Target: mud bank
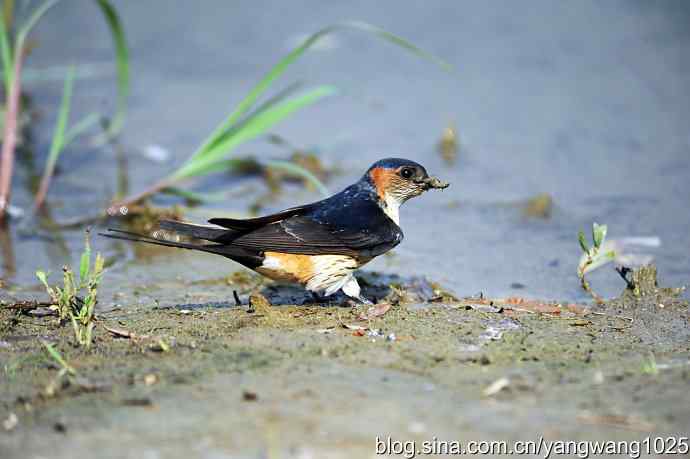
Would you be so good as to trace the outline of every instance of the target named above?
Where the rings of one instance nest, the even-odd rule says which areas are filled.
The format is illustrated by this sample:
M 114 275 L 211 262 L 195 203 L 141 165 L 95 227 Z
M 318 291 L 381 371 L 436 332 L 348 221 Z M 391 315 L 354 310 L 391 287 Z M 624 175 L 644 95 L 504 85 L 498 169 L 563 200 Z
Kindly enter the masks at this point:
M 287 457 L 373 457 L 375 436 L 423 440 L 434 437 L 462 441 L 485 439 L 530 440 L 542 435 L 551 439 L 640 439 L 650 433 L 679 434 L 688 431 L 690 367 L 688 305 L 671 290 L 656 289 L 638 297 L 625 292 L 620 299 L 598 308 L 517 299 L 456 298 L 424 279 L 397 279 L 368 273 L 362 280 L 368 295 L 393 306 L 384 316 L 361 320 L 363 311 L 340 304 L 312 304 L 301 291 L 243 275 L 195 282 L 196 288 L 235 288 L 243 304 L 217 302 L 117 307 L 99 314 L 95 343 L 89 352 L 74 346 L 70 327 L 57 325 L 55 317 L 32 317 L 7 307 L 0 310 L 0 362 L 2 370 L 0 449 L 5 457 L 71 457 L 96 448 L 112 457 Z M 46 353 L 43 342 L 51 342 L 76 373 L 57 379 L 59 365 Z

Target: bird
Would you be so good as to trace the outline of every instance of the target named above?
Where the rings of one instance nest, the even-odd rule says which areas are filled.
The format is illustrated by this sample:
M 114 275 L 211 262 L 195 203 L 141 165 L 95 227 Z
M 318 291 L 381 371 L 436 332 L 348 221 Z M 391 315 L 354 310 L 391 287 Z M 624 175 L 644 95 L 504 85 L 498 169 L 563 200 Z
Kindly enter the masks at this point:
M 429 175 L 424 167 L 416 162 L 400 158 L 387 158 L 376 161 L 358 181 L 332 196 L 310 204 L 294 207 L 261 217 L 245 219 L 211 218 L 206 225 L 172 220 L 159 221 L 160 228 L 204 242 L 200 243 L 173 241 L 112 228 L 100 235 L 110 238 L 202 251 L 226 257 L 270 279 L 300 284 L 320 300 L 341 291 L 348 297 L 363 305 L 374 304 L 363 295 L 353 272 L 374 258 L 387 252 L 402 242 L 404 235 L 400 226 L 399 209 L 403 203 L 432 189 L 446 189 L 449 184 Z

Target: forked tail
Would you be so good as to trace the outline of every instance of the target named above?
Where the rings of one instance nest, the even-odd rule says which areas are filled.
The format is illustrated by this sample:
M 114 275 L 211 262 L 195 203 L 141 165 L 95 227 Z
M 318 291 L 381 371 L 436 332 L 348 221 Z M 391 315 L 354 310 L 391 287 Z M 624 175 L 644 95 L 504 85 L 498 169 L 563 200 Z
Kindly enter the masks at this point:
M 99 233 L 100 236 L 103 236 L 108 238 L 147 243 L 156 245 L 179 248 L 204 251 L 214 253 L 219 253 L 212 248 L 217 244 L 209 245 L 196 244 L 164 240 L 128 231 L 118 229 L 108 228 L 109 233 Z
M 211 244 L 197 244 L 164 240 L 124 230 L 108 228 L 108 233 L 99 233 L 99 235 L 107 238 L 152 244 L 162 246 L 201 251 L 221 255 L 237 262 L 252 269 L 262 264 L 264 258 L 261 253 L 240 247 L 236 247 L 228 244 L 215 243 Z

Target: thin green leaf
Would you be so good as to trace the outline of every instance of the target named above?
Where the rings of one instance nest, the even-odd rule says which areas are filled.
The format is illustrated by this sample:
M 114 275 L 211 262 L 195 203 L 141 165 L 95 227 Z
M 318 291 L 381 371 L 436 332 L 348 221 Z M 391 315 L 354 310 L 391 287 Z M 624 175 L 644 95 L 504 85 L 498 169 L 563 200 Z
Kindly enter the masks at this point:
M 223 161 L 225 156 L 234 148 L 240 144 L 255 138 L 264 133 L 273 126 L 301 108 L 312 104 L 324 97 L 334 94 L 335 88 L 328 86 L 322 86 L 310 91 L 279 103 L 268 109 L 247 118 L 243 123 L 240 129 L 234 130 L 232 135 L 228 136 L 219 142 L 202 157 L 197 158 L 193 161 L 184 165 L 169 177 L 173 181 L 200 175 L 206 170 L 214 170 L 219 162 Z
M 10 41 L 6 25 L 5 14 L 4 12 L 0 12 L 0 55 L 2 59 L 3 74 L 5 89 L 5 94 L 10 94 L 10 88 L 13 77 L 14 67 Z
M 16 57 L 19 53 L 23 52 L 25 42 L 28 35 L 39 21 L 47 12 L 51 8 L 57 4 L 58 0 L 46 0 L 45 2 L 35 9 L 33 11 L 29 18 L 18 30 L 16 38 L 14 56 Z
M 37 194 L 35 198 L 34 207 L 39 208 L 43 203 L 47 194 L 48 189 L 56 164 L 65 144 L 65 132 L 69 116 L 75 71 L 72 65 L 67 75 L 64 82 L 62 98 L 50 148 L 46 163 Z
M 81 256 L 79 274 L 80 283 L 82 287 L 85 286 L 89 275 L 90 267 L 91 249 L 89 239 L 88 230 L 85 237 L 85 249 Z
M 123 26 L 118 14 L 116 10 L 108 0 L 96 0 L 109 28 L 115 47 L 117 74 L 117 80 L 118 94 L 115 114 L 110 123 L 107 133 L 97 141 L 101 143 L 112 138 L 120 132 L 124 125 L 130 88 L 129 52 Z
M 246 121 L 246 120 L 270 109 L 274 106 L 283 101 L 288 97 L 294 94 L 297 89 L 301 86 L 301 83 L 293 83 L 273 96 L 268 99 L 257 108 L 244 118 L 235 123 L 226 130 L 221 133 L 215 133 L 208 137 L 204 143 L 206 146 L 205 151 L 210 151 L 221 142 L 233 135 L 236 131 L 240 130 Z M 196 158 L 192 155 L 185 163 L 185 164 L 193 162 Z
M 62 356 L 49 342 L 42 340 L 41 342 L 46 349 L 48 353 L 61 367 L 63 369 L 72 375 L 76 375 L 76 370 L 70 365 L 66 362 Z
M 252 89 L 229 116 L 221 123 L 191 157 L 195 158 L 209 154 L 209 146 L 251 109 L 254 104 L 268 88 L 272 82 L 285 72 L 288 66 L 304 54 L 308 49 L 325 36 L 342 29 L 353 29 L 367 32 L 375 35 L 407 50 L 418 56 L 431 61 L 447 71 L 453 71 L 452 65 L 414 45 L 405 39 L 368 23 L 355 21 L 336 24 L 323 28 L 305 39 L 302 43 L 279 61 Z
M 326 186 L 313 174 L 308 170 L 292 162 L 276 160 L 269 160 L 263 162 L 267 167 L 285 171 L 289 173 L 305 179 L 315 187 L 324 197 L 328 197 L 330 194 Z
M 94 280 L 96 284 L 100 281 L 100 277 L 102 274 L 104 269 L 105 261 L 104 257 L 99 253 L 97 253 L 96 256 L 95 264 L 93 272 Z
M 246 163 L 246 159 L 236 158 L 231 158 L 229 159 L 222 159 L 214 162 L 197 160 L 193 164 L 189 166 L 188 174 L 175 180 L 180 180 L 183 178 L 191 178 L 210 174 L 235 170 L 240 168 Z
M 435 55 L 422 49 L 403 38 L 371 24 L 360 21 L 351 21 L 343 24 L 339 27 L 347 28 L 351 28 L 370 33 L 375 35 L 405 49 L 410 52 L 437 65 L 445 71 L 451 73 L 455 73 L 455 68 L 449 63 Z
M 596 223 L 593 223 L 592 230 L 592 234 L 594 246 L 597 248 L 601 247 L 605 239 L 607 232 L 607 225 L 600 225 Z
M 50 290 L 50 287 L 47 281 L 47 274 L 43 271 L 39 270 L 34 273 L 39 280 L 46 288 L 48 290 Z
M 589 273 L 608 264 L 613 261 L 614 257 L 607 256 L 609 254 L 603 255 L 605 254 L 599 254 L 593 258 L 593 261 L 584 269 L 584 273 Z
M 58 116 L 52 139 L 46 166 L 46 170 L 52 175 L 54 167 L 65 144 L 65 135 L 71 106 L 71 102 L 75 72 L 74 66 L 71 66 L 65 79 L 60 107 Z
M 64 148 L 71 144 L 75 139 L 99 123 L 101 116 L 98 112 L 92 112 L 80 120 L 66 132 L 64 136 L 63 147 Z
M 588 253 L 589 251 L 589 246 L 588 246 L 584 232 L 580 230 L 578 233 L 578 239 L 581 249 L 582 247 L 583 252 Z

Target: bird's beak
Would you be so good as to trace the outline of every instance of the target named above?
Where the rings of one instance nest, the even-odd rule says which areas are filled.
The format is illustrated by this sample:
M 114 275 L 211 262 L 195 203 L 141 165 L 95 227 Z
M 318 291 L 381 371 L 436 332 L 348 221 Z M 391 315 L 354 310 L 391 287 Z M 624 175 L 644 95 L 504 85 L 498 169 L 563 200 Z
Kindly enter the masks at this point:
M 441 181 L 441 180 L 435 177 L 430 176 L 421 181 L 425 189 L 425 190 L 434 189 L 444 189 L 448 187 L 449 183 Z

